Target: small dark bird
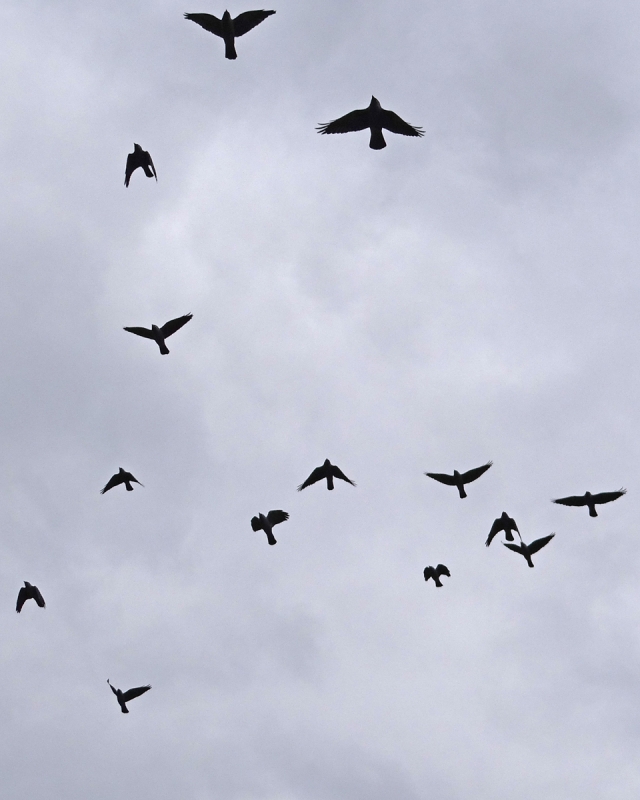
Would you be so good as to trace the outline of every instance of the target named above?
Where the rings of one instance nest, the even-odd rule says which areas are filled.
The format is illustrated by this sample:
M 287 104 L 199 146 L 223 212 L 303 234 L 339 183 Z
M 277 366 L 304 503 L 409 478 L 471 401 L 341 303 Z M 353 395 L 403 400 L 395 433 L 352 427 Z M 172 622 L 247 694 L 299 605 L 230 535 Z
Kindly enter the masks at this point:
M 491 461 L 480 467 L 472 469 L 466 472 L 461 474 L 455 469 L 453 475 L 434 473 L 424 473 L 429 477 L 447 485 L 457 486 L 459 492 L 460 498 L 467 498 L 464 485 L 474 481 L 482 475 L 491 467 L 493 462 Z
M 534 541 L 528 545 L 522 541 L 518 545 L 510 543 L 503 542 L 504 546 L 515 552 L 520 553 L 526 560 L 530 568 L 535 567 L 530 557 L 532 555 L 548 544 L 555 535 L 553 532 L 552 534 Z
M 432 566 L 427 566 L 424 570 L 424 577 L 427 582 L 431 577 L 434 581 L 436 586 L 440 588 L 444 585 L 440 582 L 440 576 L 444 575 L 450 577 L 449 569 L 444 564 L 438 564 L 435 568 Z
M 621 490 L 612 492 L 606 492 L 593 495 L 588 491 L 582 496 L 571 496 L 552 500 L 553 503 L 569 506 L 588 506 L 590 517 L 597 517 L 596 504 L 602 504 L 614 501 L 626 494 L 626 489 L 622 488 Z
M 16 607 L 17 614 L 18 612 L 19 614 L 25 602 L 29 599 L 34 599 L 38 606 L 41 608 L 45 608 L 45 602 L 38 588 L 25 580 L 24 586 L 19 590 Z
M 514 541 L 512 531 L 520 532 L 514 519 L 508 516 L 507 512 L 502 512 L 502 515 L 493 522 L 489 535 L 486 541 L 486 546 L 488 547 L 495 536 L 495 535 L 501 531 L 505 531 L 505 536 L 508 541 Z
M 266 533 L 269 545 L 274 545 L 278 542 L 273 535 L 272 530 L 273 526 L 289 519 L 289 514 L 281 510 L 270 510 L 266 516 L 262 513 L 252 518 L 251 522 L 252 530 L 257 531 L 262 530 Z
M 333 134 L 360 131 L 369 128 L 371 132 L 369 145 L 371 149 L 380 150 L 386 147 L 386 143 L 382 133 L 383 128 L 393 133 L 407 136 L 420 137 L 424 136 L 424 131 L 420 128 L 410 125 L 393 112 L 382 108 L 378 100 L 373 95 L 368 108 L 355 110 L 329 123 L 318 125 L 317 129 L 320 134 Z
M 119 472 L 112 476 L 101 492 L 102 495 L 116 486 L 124 483 L 127 491 L 133 491 L 132 481 L 142 486 L 143 486 L 130 472 L 126 472 L 121 466 Z
M 184 17 L 189 20 L 194 21 L 206 30 L 223 39 L 225 43 L 225 58 L 232 60 L 238 58 L 235 48 L 234 39 L 243 35 L 258 25 L 269 16 L 275 14 L 275 10 L 257 10 L 245 12 L 232 19 L 230 14 L 226 9 L 221 20 L 213 15 L 205 13 L 185 13 Z
M 298 492 L 309 486 L 321 480 L 326 478 L 327 482 L 327 490 L 334 490 L 334 477 L 345 481 L 354 486 L 357 485 L 345 475 L 336 465 L 332 465 L 328 458 L 323 465 L 313 470 L 310 476 L 298 487 Z
M 132 173 L 139 167 L 143 169 L 147 177 L 153 177 L 157 180 L 157 174 L 151 157 L 149 152 L 143 150 L 139 144 L 134 143 L 134 152 L 128 155 L 127 160 L 125 174 L 125 186 L 128 187 Z
M 161 354 L 165 355 L 170 352 L 166 346 L 165 339 L 172 335 L 192 319 L 193 315 L 190 313 L 167 322 L 160 327 L 154 324 L 149 329 L 142 327 L 124 327 L 124 330 L 146 338 L 154 340 L 158 344 Z
M 113 693 L 114 693 L 121 708 L 122 713 L 129 713 L 125 703 L 143 694 L 152 688 L 151 685 L 144 686 L 130 689 L 125 692 L 123 692 L 119 689 L 114 688 L 110 683 L 109 678 L 107 681 Z

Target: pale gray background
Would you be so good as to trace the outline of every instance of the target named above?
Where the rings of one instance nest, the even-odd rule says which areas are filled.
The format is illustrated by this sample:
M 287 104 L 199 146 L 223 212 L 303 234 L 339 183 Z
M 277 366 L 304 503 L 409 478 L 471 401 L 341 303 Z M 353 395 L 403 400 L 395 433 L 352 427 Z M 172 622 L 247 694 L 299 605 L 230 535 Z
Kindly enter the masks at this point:
M 639 469 L 640 11 L 632 1 L 508 0 L 278 1 L 276 14 L 237 42 L 238 61 L 225 61 L 223 42 L 182 17 L 183 11 L 223 13 L 212 3 L 6 0 L 0 13 L 1 222 L 0 761 L 2 796 L 105 800 L 636 800 L 640 787 L 640 617 Z M 422 140 L 388 135 L 386 151 L 370 151 L 367 133 L 321 138 L 314 127 L 369 103 L 371 94 L 427 133 Z M 492 520 L 504 510 L 515 516 L 527 541 L 557 531 L 532 570 L 499 543 L 483 547 Z M 630 493 L 591 520 L 586 510 L 552 506 L 550 497 L 622 487 Z M 121 326 L 160 323 L 191 310 L 195 319 L 169 341 L 170 357 Z M 476 466 L 495 460 L 465 500 L 421 474 Z M 328 456 L 359 484 L 297 491 L 296 486 Z M 274 548 L 250 528 L 250 517 L 274 507 L 291 512 Z M 135 140 L 152 153 L 159 183 L 137 172 L 126 191 L 123 166 Z M 149 682 L 154 688 L 122 716 L 106 682 L 125 688 Z M 41 587 L 48 609 L 14 610 L 17 591 L 25 578 Z M 98 492 L 119 465 L 132 470 L 147 488 Z M 423 582 L 422 569 L 443 560 L 453 573 L 441 591 Z M 253 6 L 232 2 L 233 15 Z

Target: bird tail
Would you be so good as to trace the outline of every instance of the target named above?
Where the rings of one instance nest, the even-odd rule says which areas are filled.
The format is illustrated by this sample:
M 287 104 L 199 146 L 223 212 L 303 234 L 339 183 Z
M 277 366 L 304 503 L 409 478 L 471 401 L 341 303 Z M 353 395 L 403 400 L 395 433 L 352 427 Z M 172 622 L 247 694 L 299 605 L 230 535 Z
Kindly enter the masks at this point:
M 153 173 L 148 165 L 143 165 L 143 167 L 145 174 L 148 178 L 150 178 L 154 177 Z
M 266 533 L 269 545 L 273 545 L 277 544 L 277 541 L 270 530 L 267 530 Z
M 378 150 L 384 149 L 386 146 L 386 142 L 382 133 L 381 129 L 371 128 L 370 146 L 371 149 Z
M 125 481 L 125 486 L 127 491 L 133 491 L 133 487 L 129 481 Z
M 170 351 L 167 347 L 165 342 L 163 340 L 163 342 L 159 344 L 160 352 L 163 355 L 169 354 Z
M 122 704 L 121 707 L 121 709 L 122 713 L 127 714 L 129 713 L 129 711 L 126 705 Z
M 237 59 L 237 54 L 235 48 L 235 44 L 233 39 L 225 40 L 225 58 L 232 60 Z
M 463 484 L 458 485 L 458 486 L 460 498 L 463 499 L 467 497 L 467 495 Z
M 333 474 L 332 476 L 331 474 L 327 476 L 327 488 L 328 490 L 332 490 L 334 489 L 334 485 Z
M 439 576 L 435 576 L 434 578 L 436 586 L 442 588 L 443 585 L 440 580 Z
M 514 541 L 514 539 L 513 535 L 511 531 L 507 529 L 505 533 L 505 537 L 507 540 L 508 541 Z
M 590 505 L 589 508 L 589 515 L 592 517 L 597 517 L 598 515 L 596 510 L 595 505 Z

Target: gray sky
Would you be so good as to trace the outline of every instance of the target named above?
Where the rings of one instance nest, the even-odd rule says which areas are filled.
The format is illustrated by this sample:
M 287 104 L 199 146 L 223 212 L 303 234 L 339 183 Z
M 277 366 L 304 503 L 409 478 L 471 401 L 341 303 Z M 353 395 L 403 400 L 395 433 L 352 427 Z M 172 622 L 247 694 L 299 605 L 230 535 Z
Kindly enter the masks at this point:
M 640 613 L 638 517 L 638 254 L 640 250 L 639 9 L 631 1 L 515 3 L 453 0 L 379 2 L 280 0 L 275 15 L 237 42 L 238 61 L 224 60 L 224 43 L 181 17 L 186 12 L 225 10 L 205 3 L 7 0 L 0 12 L 2 215 L 1 365 L 0 770 L 5 798 L 249 800 L 636 800 L 640 786 Z M 369 103 L 371 95 L 426 132 L 422 140 L 389 135 L 383 152 L 368 149 L 368 133 L 320 137 L 314 127 Z M 499 543 L 483 547 L 492 522 L 504 509 L 516 518 L 526 541 L 557 532 L 532 569 Z M 586 510 L 553 506 L 551 497 L 623 487 L 630 493 L 591 520 Z M 159 323 L 191 311 L 195 319 L 169 341 L 170 357 L 121 327 Z M 423 471 L 465 470 L 493 459 L 494 467 L 459 500 L 456 491 L 424 478 Z M 328 457 L 359 484 L 294 491 L 312 469 Z M 126 191 L 123 166 L 135 140 L 152 153 L 159 183 L 136 171 Z M 276 530 L 277 548 L 249 527 L 253 514 L 283 507 L 292 517 Z M 105 679 L 124 689 L 149 682 L 154 689 L 121 715 Z M 13 611 L 23 579 L 40 586 L 48 608 Z M 131 470 L 146 488 L 98 493 L 119 465 Z M 441 591 L 423 582 L 422 569 L 442 561 L 453 573 Z M 252 6 L 230 4 L 234 15 Z

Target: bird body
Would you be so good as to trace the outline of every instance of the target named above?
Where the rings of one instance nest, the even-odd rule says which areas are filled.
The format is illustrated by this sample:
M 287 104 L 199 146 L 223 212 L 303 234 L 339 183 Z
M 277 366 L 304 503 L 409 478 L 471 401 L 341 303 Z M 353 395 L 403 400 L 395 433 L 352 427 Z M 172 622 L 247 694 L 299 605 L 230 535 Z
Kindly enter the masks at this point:
M 426 582 L 431 578 L 434 580 L 436 587 L 441 588 L 443 585 L 440 580 L 440 576 L 444 575 L 450 577 L 450 571 L 444 564 L 438 564 L 435 568 L 432 566 L 427 566 L 424 570 L 424 577 Z
M 460 499 L 468 497 L 464 488 L 465 484 L 475 481 L 491 467 L 493 462 L 491 461 L 480 467 L 472 469 L 462 474 L 455 470 L 452 475 L 437 473 L 424 473 L 429 477 L 442 483 L 448 485 L 456 486 L 458 488 Z
M 274 545 L 278 542 L 273 535 L 272 529 L 274 525 L 279 524 L 289 519 L 289 514 L 281 510 L 270 510 L 267 515 L 260 513 L 258 516 L 254 516 L 251 521 L 251 526 L 254 531 L 262 530 L 265 531 L 269 545 Z
M 132 481 L 142 486 L 143 486 L 131 473 L 126 471 L 120 466 L 118 473 L 112 476 L 103 489 L 101 490 L 101 494 L 105 493 L 116 486 L 124 483 L 127 491 L 133 491 Z
M 157 182 L 157 176 L 153 162 L 149 152 L 143 150 L 139 144 L 134 143 L 134 152 L 128 155 L 126 164 L 125 177 L 125 186 L 128 188 L 132 173 L 138 168 L 141 167 L 148 178 L 155 177 Z
M 549 543 L 555 535 L 553 532 L 550 536 L 543 537 L 528 544 L 521 540 L 520 544 L 503 543 L 505 547 L 509 548 L 513 551 L 521 554 L 527 562 L 530 568 L 534 567 L 531 557 L 534 554 Z
M 554 503 L 569 506 L 588 506 L 590 517 L 597 517 L 596 504 L 604 504 L 618 499 L 626 493 L 626 489 L 622 489 L 614 492 L 607 492 L 599 493 L 594 495 L 587 491 L 583 496 L 570 496 L 553 500 Z
M 17 613 L 20 613 L 25 602 L 29 599 L 34 599 L 39 607 L 44 608 L 46 604 L 38 588 L 27 581 L 24 581 L 24 586 L 19 591 L 16 607 Z
M 160 326 L 153 324 L 150 329 L 142 327 L 124 327 L 124 330 L 135 334 L 142 337 L 154 340 L 160 349 L 160 353 L 164 355 L 170 352 L 166 345 L 165 340 L 176 332 L 193 318 L 193 314 L 189 313 L 178 318 L 171 320 Z
M 387 146 L 382 132 L 383 128 L 397 134 L 416 137 L 421 137 L 425 134 L 422 129 L 411 125 L 403 120 L 394 112 L 383 109 L 376 97 L 372 96 L 370 104 L 366 109 L 359 109 L 351 112 L 329 123 L 319 125 L 317 129 L 319 133 L 324 134 L 345 133 L 370 129 L 370 139 L 369 148 L 379 151 Z
M 225 57 L 230 60 L 234 60 L 238 57 L 235 48 L 235 38 L 240 37 L 258 25 L 269 16 L 277 13 L 272 10 L 258 10 L 245 12 L 239 15 L 235 19 L 231 17 L 230 12 L 226 9 L 221 19 L 219 19 L 213 15 L 204 13 L 184 13 L 185 18 L 198 24 L 206 30 L 223 39 L 225 43 Z
M 143 694 L 152 688 L 151 685 L 133 688 L 123 692 L 111 685 L 109 679 L 106 679 L 120 706 L 122 713 L 129 713 L 126 703 L 135 698 Z
M 327 490 L 334 490 L 334 478 L 338 478 L 347 482 L 356 487 L 356 484 L 351 480 L 335 465 L 331 464 L 330 460 L 326 458 L 323 465 L 313 470 L 310 476 L 298 487 L 298 492 L 322 479 L 326 479 L 327 483 Z
M 489 535 L 486 541 L 487 548 L 497 533 L 504 530 L 505 538 L 509 541 L 514 541 L 513 531 L 519 532 L 514 519 L 510 517 L 506 512 L 502 512 L 502 515 L 493 522 Z

